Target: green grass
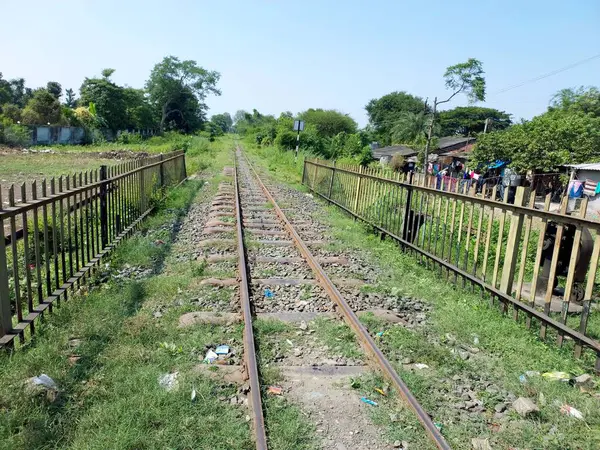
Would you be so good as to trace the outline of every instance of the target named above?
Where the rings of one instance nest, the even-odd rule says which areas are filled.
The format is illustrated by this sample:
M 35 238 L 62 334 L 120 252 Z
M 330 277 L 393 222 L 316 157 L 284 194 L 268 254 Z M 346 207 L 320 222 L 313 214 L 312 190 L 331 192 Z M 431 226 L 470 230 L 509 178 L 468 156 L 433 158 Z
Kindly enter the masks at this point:
M 382 241 L 365 227 L 343 214 L 335 207 L 325 207 L 324 213 L 317 219 L 331 226 L 334 248 L 346 251 L 356 251 L 366 256 L 366 264 L 377 266 L 381 270 L 380 283 L 374 289 L 388 294 L 413 296 L 434 306 L 428 317 L 427 326 L 420 330 L 413 331 L 398 327 L 388 327 L 381 342 L 381 346 L 416 397 L 443 426 L 443 432 L 453 448 L 470 448 L 470 439 L 474 437 L 488 437 L 493 448 L 591 449 L 600 447 L 600 411 L 597 397 L 582 392 L 567 384 L 551 382 L 540 377 L 531 379 L 526 385 L 519 382 L 519 376 L 527 371 L 565 371 L 577 375 L 592 370 L 595 356 L 587 353 L 581 361 L 572 358 L 572 343 L 567 343 L 563 349 L 556 347 L 551 336 L 547 344 L 537 339 L 537 333 L 501 314 L 497 307 L 491 308 L 487 299 L 448 281 L 439 272 L 419 264 L 414 256 L 401 252 L 397 245 L 389 241 Z M 456 410 L 448 408 L 450 401 L 441 395 L 451 389 L 454 374 L 463 377 L 482 376 L 486 380 L 515 395 L 534 398 L 541 410 L 539 416 L 525 420 L 513 419 L 508 425 L 497 432 L 491 430 L 488 423 L 493 421 L 493 401 L 486 393 L 478 392 L 478 396 L 490 410 L 481 415 L 475 415 L 473 420 L 458 420 Z M 478 337 L 481 352 L 467 361 L 458 358 L 443 341 L 447 332 L 456 337 L 457 344 L 473 345 L 474 336 Z M 389 436 L 405 436 L 404 421 L 396 423 L 386 419 L 381 409 L 374 413 L 386 427 Z M 403 356 L 430 365 L 430 370 L 414 372 L 407 370 L 400 363 Z M 585 422 L 563 416 L 558 408 L 565 403 L 579 409 L 585 417 Z M 384 324 L 368 317 L 363 319 L 373 334 L 381 330 Z M 293 173 L 293 166 L 271 173 L 279 181 L 288 182 L 282 173 Z M 255 160 L 268 167 L 270 159 L 264 162 L 255 156 Z M 290 184 L 297 186 L 299 174 Z M 540 393 L 544 398 L 544 404 L 539 399 Z M 253 154 L 260 155 L 256 150 L 250 150 Z
M 100 285 L 87 296 L 74 296 L 44 322 L 32 342 L 12 355 L 2 355 L 0 395 L 3 415 L 0 425 L 0 447 L 5 448 L 68 448 L 72 449 L 117 448 L 253 448 L 244 410 L 218 399 L 235 394 L 235 389 L 197 374 L 193 369 L 203 355 L 205 343 L 226 342 L 241 349 L 241 326 L 228 329 L 212 326 L 199 326 L 184 331 L 177 328 L 178 311 L 171 309 L 160 321 L 152 318 L 152 308 L 146 308 L 153 298 L 173 288 L 171 277 L 158 273 L 150 279 L 114 281 Z M 143 224 L 141 232 L 116 251 L 111 265 L 117 269 L 125 261 L 143 267 L 158 269 L 169 253 L 173 237 L 167 230 L 183 215 L 201 183 L 191 182 L 171 193 L 163 209 Z M 43 395 L 30 393 L 24 385 L 25 379 L 43 373 L 50 375 L 60 387 L 59 396 L 52 402 Z M 168 393 L 157 384 L 159 375 L 179 371 L 179 388 Z M 161 348 L 161 342 L 171 342 L 182 349 L 174 353 Z M 75 338 L 81 341 L 79 348 L 71 348 L 69 340 Z M 160 246 L 151 245 L 160 236 L 166 243 Z M 80 357 L 73 365 L 68 358 L 71 354 Z M 198 398 L 192 403 L 190 396 L 194 388 Z

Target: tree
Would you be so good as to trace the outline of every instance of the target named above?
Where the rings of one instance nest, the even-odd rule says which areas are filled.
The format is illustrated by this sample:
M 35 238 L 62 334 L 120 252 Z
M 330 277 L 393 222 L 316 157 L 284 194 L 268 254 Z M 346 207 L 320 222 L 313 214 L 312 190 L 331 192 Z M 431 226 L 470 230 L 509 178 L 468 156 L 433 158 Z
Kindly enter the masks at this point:
M 115 69 L 110 68 L 106 68 L 101 71 L 101 74 L 104 79 L 108 81 L 109 79 L 115 71 Z
M 371 99 L 365 108 L 368 115 L 370 124 L 373 128 L 378 140 L 384 145 L 389 145 L 392 140 L 392 129 L 398 120 L 406 113 L 411 113 L 416 114 L 430 111 L 422 98 L 401 91 L 399 92 L 393 92 L 378 99 Z
M 46 90 L 57 99 L 61 98 L 62 92 L 62 86 L 57 82 L 53 81 L 49 81 L 47 84 Z
M 216 114 L 211 117 L 211 122 L 215 124 L 221 131 L 221 134 L 228 133 L 231 129 L 233 124 L 233 120 L 228 112 L 221 114 Z
M 448 67 L 444 75 L 445 83 L 446 87 L 454 92 L 445 100 L 439 101 L 435 96 L 428 132 L 424 156 L 424 173 L 427 169 L 428 155 L 433 135 L 437 109 L 438 105 L 449 102 L 454 97 L 460 93 L 465 93 L 470 103 L 485 100 L 485 80 L 483 73 L 482 63 L 478 59 L 471 58 L 464 63 L 461 63 Z
M 200 111 L 193 111 L 194 115 L 200 118 L 206 107 L 204 101 L 209 93 L 217 95 L 221 94 L 216 85 L 220 77 L 219 73 L 215 71 L 209 71 L 197 65 L 196 61 L 188 60 L 180 61 L 177 57 L 167 56 L 159 63 L 155 65 L 146 84 L 146 88 L 150 96 L 151 101 L 160 112 L 160 129 L 163 130 L 167 121 L 171 116 L 176 115 L 188 122 L 186 115 L 191 112 L 193 102 L 189 102 L 183 106 L 185 111 L 181 110 L 181 103 L 177 104 L 177 100 L 181 101 L 190 95 L 196 99 L 196 108 Z
M 511 115 L 493 108 L 488 108 L 471 106 L 459 107 L 440 112 L 438 117 L 441 130 L 440 135 L 445 136 L 454 135 L 473 136 L 484 131 L 486 124 L 486 119 L 488 122 L 487 131 L 497 130 L 501 130 L 505 129 L 511 125 Z
M 586 114 L 590 114 L 595 117 L 600 117 L 600 90 L 595 87 L 582 87 L 574 88 L 562 89 L 553 96 L 549 110 L 560 110 L 574 112 L 580 112 Z
M 87 105 L 91 103 L 95 104 L 97 113 L 108 128 L 115 132 L 122 129 L 126 128 L 127 122 L 127 116 L 124 89 L 114 83 L 105 76 L 102 78 L 85 78 L 80 89 L 80 104 Z
M 511 162 L 511 166 L 520 171 L 534 170 L 540 172 L 547 172 L 552 171 L 563 165 L 570 163 L 575 164 L 600 160 L 600 118 L 585 114 L 558 110 L 545 113 L 521 124 L 514 125 L 505 130 L 480 135 L 472 156 L 477 163 L 486 163 L 499 159 Z
M 20 121 L 22 117 L 22 112 L 20 108 L 16 105 L 9 103 L 5 103 L 0 109 L 1 112 L 4 117 L 10 119 L 14 123 Z
M 155 112 L 148 100 L 145 91 L 142 89 L 137 89 L 129 87 L 125 87 L 123 90 L 124 101 L 125 105 L 126 121 L 125 128 L 130 129 L 150 129 L 155 127 L 157 120 Z
M 75 97 L 75 93 L 73 89 L 70 88 L 65 91 L 66 96 L 65 101 L 65 105 L 70 108 L 75 108 L 77 105 L 77 101 Z
M 314 125 L 317 131 L 320 136 L 330 138 L 342 132 L 349 134 L 355 133 L 357 129 L 357 124 L 352 118 L 347 115 L 335 110 L 312 109 L 312 107 L 298 116 L 308 124 Z
M 33 125 L 48 124 L 56 124 L 60 123 L 61 117 L 61 106 L 57 98 L 56 98 L 45 89 L 38 89 L 33 93 L 33 97 L 28 102 L 22 113 L 22 119 L 23 123 Z
M 406 112 L 401 115 L 391 129 L 392 138 L 392 142 L 397 144 L 418 145 L 423 145 L 426 139 L 428 130 L 428 115 L 422 111 L 417 113 Z

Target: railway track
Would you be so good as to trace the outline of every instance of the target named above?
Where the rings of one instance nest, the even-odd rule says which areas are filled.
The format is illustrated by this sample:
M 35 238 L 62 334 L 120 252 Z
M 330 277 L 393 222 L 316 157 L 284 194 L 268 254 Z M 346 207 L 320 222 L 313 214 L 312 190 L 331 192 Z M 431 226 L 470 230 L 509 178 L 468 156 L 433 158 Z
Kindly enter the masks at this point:
M 320 314 L 341 316 L 353 331 L 365 354 L 367 361 L 387 378 L 393 388 L 413 411 L 434 444 L 440 449 L 450 449 L 445 439 L 386 358 L 341 292 L 339 286 L 356 284 L 356 280 L 338 279 L 332 280 L 322 267 L 330 264 L 343 265 L 344 259 L 330 256 L 316 258 L 313 251 L 324 243 L 317 240 L 309 241 L 301 238 L 307 233 L 296 228 L 304 226 L 310 228 L 312 224 L 295 221 L 293 225 L 257 172 L 238 147 L 236 151 L 236 165 L 229 173 L 233 179 L 231 184 L 223 184 L 212 206 L 207 231 L 216 237 L 212 240 L 212 244 L 224 243 L 235 249 L 236 254 L 210 250 L 206 261 L 214 263 L 228 260 L 237 259 L 239 280 L 209 280 L 216 285 L 230 285 L 239 282 L 239 303 L 244 325 L 244 370 L 250 386 L 249 405 L 252 411 L 252 424 L 257 450 L 268 449 L 268 440 L 263 413 L 262 395 L 266 395 L 266 386 L 262 386 L 252 320 L 256 313 L 276 316 L 287 313 L 299 317 L 313 318 Z M 291 293 L 289 302 L 281 306 L 270 301 L 270 294 Z M 229 238 L 220 238 L 221 233 L 227 233 Z M 224 220 L 233 217 L 234 223 Z M 300 299 L 307 298 L 307 292 L 310 296 L 309 301 Z M 234 239 L 229 235 L 235 233 Z

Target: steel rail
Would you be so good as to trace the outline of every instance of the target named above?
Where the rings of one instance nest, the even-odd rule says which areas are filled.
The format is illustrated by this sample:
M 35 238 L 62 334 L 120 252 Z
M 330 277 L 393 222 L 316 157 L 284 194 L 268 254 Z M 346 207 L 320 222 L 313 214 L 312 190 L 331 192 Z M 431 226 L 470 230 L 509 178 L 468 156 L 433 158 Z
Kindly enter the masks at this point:
M 304 257 L 330 298 L 336 303 L 341 310 L 347 323 L 354 331 L 366 350 L 370 353 L 386 376 L 393 384 L 407 404 L 414 412 L 436 446 L 442 450 L 450 450 L 451 448 L 444 438 L 427 413 L 418 402 L 374 341 L 367 330 L 318 262 L 310 251 L 262 181 L 254 168 L 247 158 L 245 158 L 264 193 L 271 202 L 276 213 L 284 225 L 298 249 Z
M 243 337 L 244 345 L 244 358 L 246 371 L 249 377 L 250 385 L 250 404 L 253 416 L 253 428 L 256 445 L 257 450 L 267 450 L 267 442 L 262 403 L 255 344 L 253 332 L 249 284 L 245 252 L 241 205 L 238 182 L 236 158 L 234 156 L 234 179 L 236 222 L 237 244 L 239 259 L 238 265 L 240 282 L 240 298 L 244 323 L 244 333 Z

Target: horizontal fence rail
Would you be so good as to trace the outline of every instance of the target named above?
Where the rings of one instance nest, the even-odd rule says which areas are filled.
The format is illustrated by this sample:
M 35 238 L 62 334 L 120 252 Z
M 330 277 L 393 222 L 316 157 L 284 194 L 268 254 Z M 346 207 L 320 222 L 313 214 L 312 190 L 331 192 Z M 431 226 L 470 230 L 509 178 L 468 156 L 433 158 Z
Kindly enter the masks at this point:
M 489 196 L 477 191 L 476 186 L 463 183 L 441 186 L 436 177 L 365 168 L 361 166 L 337 165 L 330 161 L 308 160 L 304 162 L 303 183 L 315 193 L 373 227 L 384 236 L 388 236 L 400 243 L 403 249 L 416 252 L 420 261 L 457 282 L 460 276 L 463 286 L 468 282 L 490 296 L 492 304 L 499 298 L 501 310 L 506 314 L 511 305 L 513 317 L 529 328 L 536 326 L 541 339 L 555 341 L 558 346 L 570 346 L 576 358 L 580 358 L 584 349 L 595 353 L 595 370 L 600 373 L 600 327 L 590 320 L 597 312 L 597 276 L 600 251 L 600 223 L 586 218 L 587 200 L 582 201 L 577 211 L 567 215 L 567 198 L 562 199 L 558 212 L 550 212 L 551 194 L 546 195 L 539 207 L 536 203 L 536 189 L 515 188 L 512 203 L 508 203 L 508 195 L 501 201 L 495 201 L 497 185 Z
M 67 297 L 69 289 L 73 290 L 86 281 L 95 265 L 142 221 L 151 211 L 155 203 L 163 197 L 166 188 L 179 183 L 186 178 L 185 155 L 182 150 L 167 154 L 134 160 L 111 166 L 103 166 L 99 169 L 30 183 L 5 187 L 8 199 L 8 207 L 0 205 L 0 347 L 12 346 L 16 337 L 22 342 L 35 331 L 35 319 Z M 0 185 L 0 198 L 4 195 Z

